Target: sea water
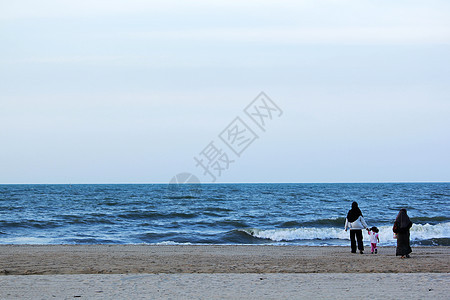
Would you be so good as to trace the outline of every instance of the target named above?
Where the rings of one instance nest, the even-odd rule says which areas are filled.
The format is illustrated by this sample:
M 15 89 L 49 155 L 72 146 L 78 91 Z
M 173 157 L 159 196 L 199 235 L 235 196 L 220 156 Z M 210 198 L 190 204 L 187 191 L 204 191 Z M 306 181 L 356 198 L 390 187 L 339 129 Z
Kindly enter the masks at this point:
M 213 184 L 191 185 L 187 184 L 171 185 L 162 184 L 64 185 L 0 185 L 0 244 L 211 244 L 348 245 L 349 233 L 344 231 L 345 217 L 353 201 L 357 201 L 369 226 L 378 226 L 381 245 L 395 245 L 391 227 L 399 210 L 405 207 L 414 225 L 411 230 L 412 245 L 450 245 L 450 183 L 367 183 L 361 184 Z M 365 232 L 364 239 L 367 245 L 369 238 Z

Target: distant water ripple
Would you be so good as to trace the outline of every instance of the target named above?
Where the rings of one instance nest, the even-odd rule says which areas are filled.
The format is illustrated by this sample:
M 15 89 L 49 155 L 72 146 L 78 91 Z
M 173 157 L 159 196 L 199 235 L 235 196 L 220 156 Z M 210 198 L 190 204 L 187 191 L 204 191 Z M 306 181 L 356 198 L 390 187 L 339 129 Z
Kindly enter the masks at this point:
M 188 185 L 171 186 L 158 184 L 140 185 L 0 185 L 0 244 L 133 244 L 138 243 L 161 244 L 288 244 L 313 245 L 348 245 L 348 234 L 343 230 L 346 214 L 353 201 L 357 201 L 369 225 L 380 227 L 381 245 L 395 245 L 392 235 L 392 224 L 400 208 L 406 208 L 414 224 L 410 234 L 414 245 L 450 245 L 450 183 L 384 183 L 379 184 L 211 184 L 192 187 Z

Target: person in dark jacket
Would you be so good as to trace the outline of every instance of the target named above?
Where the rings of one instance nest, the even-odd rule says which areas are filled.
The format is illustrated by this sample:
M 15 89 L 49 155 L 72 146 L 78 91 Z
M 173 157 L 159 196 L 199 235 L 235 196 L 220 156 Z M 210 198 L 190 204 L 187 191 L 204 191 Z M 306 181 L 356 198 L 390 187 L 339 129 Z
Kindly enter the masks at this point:
M 351 251 L 352 253 L 356 253 L 356 244 L 355 237 L 356 237 L 358 248 L 362 255 L 364 250 L 363 240 L 362 229 L 367 229 L 368 227 L 358 206 L 357 202 L 352 202 L 352 209 L 348 212 L 345 224 L 345 232 L 350 228 Z
M 397 234 L 397 241 L 396 256 L 401 256 L 401 258 L 409 258 L 412 251 L 410 244 L 410 228 L 412 227 L 412 223 L 408 217 L 406 209 L 402 208 L 399 212 L 394 223 L 393 231 Z

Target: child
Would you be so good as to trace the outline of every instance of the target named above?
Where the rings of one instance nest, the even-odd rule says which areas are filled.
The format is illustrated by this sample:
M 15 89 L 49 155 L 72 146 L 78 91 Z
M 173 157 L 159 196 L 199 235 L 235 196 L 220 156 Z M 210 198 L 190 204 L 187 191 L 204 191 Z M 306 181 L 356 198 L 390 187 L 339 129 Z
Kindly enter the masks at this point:
M 374 251 L 376 255 L 377 253 L 377 241 L 379 244 L 379 238 L 378 233 L 379 231 L 377 227 L 373 226 L 372 228 L 368 229 L 368 233 L 370 237 L 371 247 L 371 252 L 373 255 Z

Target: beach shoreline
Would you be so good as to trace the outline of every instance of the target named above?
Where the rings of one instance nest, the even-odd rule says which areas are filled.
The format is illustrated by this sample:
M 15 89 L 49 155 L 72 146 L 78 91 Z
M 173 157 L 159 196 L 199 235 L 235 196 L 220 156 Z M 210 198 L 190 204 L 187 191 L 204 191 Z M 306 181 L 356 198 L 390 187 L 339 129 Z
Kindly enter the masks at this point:
M 193 273 L 350 273 L 450 273 L 450 247 L 441 246 L 414 247 L 411 259 L 405 259 L 395 256 L 395 247 L 380 247 L 378 254 L 371 254 L 368 248 L 363 255 L 350 253 L 350 247 L 334 246 L 227 245 L 101 245 L 0 245 L 0 275 L 43 275 L 66 274 L 128 274 Z
M 380 247 L 379 254 L 351 254 L 350 247 L 332 246 L 218 245 L 0 245 L 0 275 L 0 295 L 2 299 L 38 299 L 58 298 L 62 299 L 77 298 L 100 299 L 124 298 L 145 299 L 340 299 L 376 297 L 390 299 L 444 299 L 450 292 L 450 247 L 414 247 L 411 259 L 403 259 L 395 256 L 395 247 Z

